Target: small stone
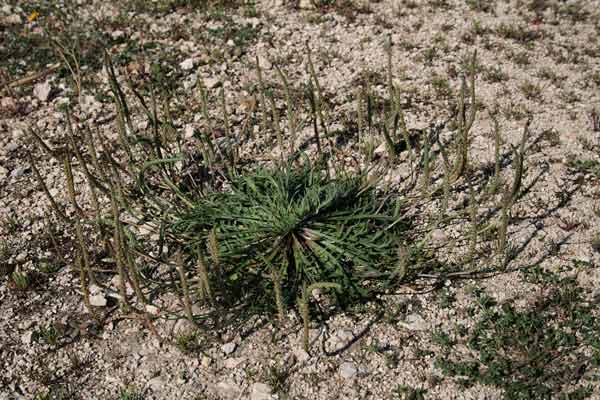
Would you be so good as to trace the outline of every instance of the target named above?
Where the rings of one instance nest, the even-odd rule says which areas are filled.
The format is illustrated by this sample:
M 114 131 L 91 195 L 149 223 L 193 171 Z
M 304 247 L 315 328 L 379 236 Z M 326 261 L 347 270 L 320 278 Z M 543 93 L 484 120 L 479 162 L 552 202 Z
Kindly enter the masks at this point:
M 339 370 L 340 376 L 341 376 L 345 379 L 351 379 L 355 377 L 357 375 L 358 371 L 356 367 L 353 363 L 349 362 L 345 362 L 340 365 Z
M 184 129 L 184 134 L 185 138 L 192 138 L 194 135 L 194 127 L 191 125 L 186 125 Z
M 194 61 L 192 58 L 188 58 L 179 64 L 179 65 L 182 69 L 187 71 L 193 69 L 194 67 Z
M 19 146 L 17 143 L 13 142 L 9 142 L 5 147 L 5 149 L 7 152 L 11 152 L 17 150 Z
M 0 179 L 4 179 L 8 174 L 8 170 L 5 168 L 1 166 L 0 167 Z
M 10 176 L 13 178 L 17 178 L 21 177 L 24 173 L 26 169 L 25 167 L 21 166 L 17 167 L 11 171 Z
M 240 395 L 241 390 L 233 381 L 229 380 L 220 382 L 216 386 L 216 390 L 217 394 L 220 398 L 227 399 L 237 399 Z
M 179 319 L 175 325 L 173 330 L 175 335 L 187 335 L 191 334 L 197 330 L 197 329 L 196 325 L 187 319 L 183 318 L 185 319 Z
M 51 87 L 49 83 L 45 82 L 43 83 L 36 84 L 33 91 L 33 95 L 39 100 L 43 102 L 45 102 L 49 99 L 51 91 Z
M 10 97 L 3 97 L 0 101 L 0 106 L 4 113 L 5 112 L 15 112 L 17 109 L 17 104 L 14 98 Z
M 201 360 L 201 366 L 205 368 L 208 368 L 212 362 L 212 360 L 211 358 L 207 356 L 203 356 Z
M 145 308 L 147 313 L 154 315 L 159 315 L 160 311 L 158 307 L 151 305 L 146 305 Z
M 237 358 L 229 358 L 224 361 L 224 364 L 225 368 L 230 369 L 234 369 L 236 368 L 243 363 L 246 359 L 245 357 L 239 357 Z
M 314 9 L 315 7 L 315 6 L 312 0 L 300 0 L 299 3 L 299 8 L 302 9 Z
M 25 134 L 25 132 L 21 129 L 16 129 L 12 131 L 12 138 L 16 140 L 24 136 Z
M 120 30 L 116 30 L 111 33 L 111 37 L 115 40 L 117 40 L 122 38 L 125 36 L 125 32 L 124 32 Z
M 423 331 L 427 330 L 427 324 L 425 320 L 420 315 L 416 314 L 411 314 L 406 317 L 405 321 L 399 321 L 398 323 L 405 328 L 412 331 Z
M 207 78 L 205 79 L 204 80 L 204 84 L 206 87 L 206 88 L 210 89 L 214 88 L 219 85 L 220 82 L 219 79 L 215 78 Z
M 97 295 L 90 296 L 90 305 L 97 307 L 104 307 L 107 305 L 107 301 L 106 297 L 102 294 L 95 294 Z
M 272 64 L 268 58 L 264 56 L 258 55 L 259 65 L 265 70 L 269 70 L 272 68 Z
M 91 294 L 93 295 L 97 294 L 102 293 L 102 288 L 99 286 L 94 284 L 90 284 L 88 289 Z
M 269 385 L 259 382 L 257 382 L 252 385 L 250 395 L 250 400 L 272 400 L 272 389 Z
M 303 362 L 307 361 L 310 357 L 310 355 L 302 348 L 295 348 L 293 351 L 293 353 L 296 358 L 299 362 Z
M 386 153 L 388 149 L 387 150 L 387 146 L 385 142 L 383 142 L 374 150 L 374 154 L 378 155 L 382 155 Z
M 444 231 L 440 229 L 436 229 L 432 231 L 432 238 L 433 242 L 440 244 L 445 243 L 447 239 L 446 235 Z
M 221 347 L 221 349 L 226 355 L 228 355 L 234 352 L 236 348 L 236 344 L 234 342 L 230 342 L 225 344 Z
M 22 20 L 20 15 L 15 13 L 15 14 L 10 15 L 5 18 L 5 22 L 10 25 L 14 25 L 21 24 Z
M 23 344 L 30 344 L 32 343 L 33 335 L 33 331 L 27 331 L 21 336 L 21 340 Z
M 90 95 L 87 95 L 82 97 L 80 105 L 82 110 L 86 113 L 90 114 L 94 112 L 94 111 L 98 111 L 101 110 L 102 105 L 98 102 L 94 96 Z
M 23 263 L 27 258 L 28 255 L 26 251 L 22 251 L 24 252 L 21 252 L 16 256 L 15 261 L 19 263 Z
M 184 80 L 183 84 L 184 88 L 184 89 L 189 90 L 195 87 L 197 83 L 197 74 L 193 73 L 195 74 L 191 74 L 188 79 Z
M 159 391 L 164 388 L 165 382 L 162 377 L 158 376 L 155 377 L 149 380 L 147 385 L 155 391 Z

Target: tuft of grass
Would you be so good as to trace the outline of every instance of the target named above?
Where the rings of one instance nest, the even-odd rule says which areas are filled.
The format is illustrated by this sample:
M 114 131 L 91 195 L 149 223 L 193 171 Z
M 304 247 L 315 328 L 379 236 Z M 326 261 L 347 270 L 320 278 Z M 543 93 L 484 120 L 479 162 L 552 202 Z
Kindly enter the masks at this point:
M 11 279 L 14 286 L 17 290 L 23 291 L 27 290 L 30 286 L 31 282 L 31 280 L 27 272 L 15 271 L 11 273 Z
M 182 213 L 170 227 L 172 234 L 182 239 L 187 254 L 194 259 L 198 249 L 210 241 L 213 255 L 217 245 L 223 283 L 230 292 L 248 294 L 257 290 L 269 298 L 265 306 L 271 305 L 276 297 L 289 304 L 294 302 L 303 287 L 324 282 L 339 284 L 338 300 L 342 302 L 369 296 L 375 290 L 385 290 L 394 277 L 398 264 L 396 252 L 409 223 L 403 216 L 400 202 L 377 192 L 372 183 L 367 182 L 365 176 L 350 176 L 343 173 L 331 178 L 326 172 L 307 163 L 303 167 L 260 168 L 253 172 L 233 179 L 230 191 L 215 193 L 197 201 L 188 212 Z M 279 296 L 272 278 L 275 274 L 282 291 Z M 211 271 L 215 279 L 214 259 Z M 257 297 L 251 299 L 256 304 Z

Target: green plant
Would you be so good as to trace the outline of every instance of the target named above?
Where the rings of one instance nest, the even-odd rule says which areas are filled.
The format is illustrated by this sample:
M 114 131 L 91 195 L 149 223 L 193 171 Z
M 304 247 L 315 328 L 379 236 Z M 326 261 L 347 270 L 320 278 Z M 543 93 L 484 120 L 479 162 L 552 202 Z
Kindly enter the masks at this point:
M 189 354 L 197 352 L 200 349 L 198 333 L 196 332 L 184 332 L 179 334 L 175 338 L 175 347 L 183 353 Z
M 63 265 L 59 262 L 51 260 L 46 260 L 48 261 L 42 261 L 37 265 L 37 269 L 41 272 L 47 274 L 54 274 L 58 272 L 62 267 Z
M 19 220 L 15 217 L 14 213 L 2 218 L 1 224 L 3 229 L 5 233 L 9 235 L 14 234 L 19 230 L 20 226 Z
M 568 162 L 568 167 L 575 171 L 586 174 L 590 174 L 600 179 L 600 161 L 595 160 L 591 159 L 580 159 L 570 158 Z
M 492 385 L 503 389 L 505 399 L 532 399 L 553 397 L 582 399 L 590 396 L 590 388 L 579 382 L 586 370 L 581 367 L 597 365 L 600 353 L 599 322 L 594 305 L 585 301 L 582 290 L 572 278 L 559 279 L 551 281 L 545 280 L 540 293 L 528 309 L 520 310 L 508 302 L 498 306 L 493 303 L 481 306 L 481 317 L 472 329 L 465 333 L 463 341 L 476 357 L 467 356 L 459 352 L 449 352 L 437 358 L 436 364 L 447 376 L 454 376 L 467 385 L 477 382 L 486 385 Z
M 45 391 L 37 392 L 33 398 L 35 400 L 65 400 L 72 399 L 74 395 L 73 391 L 67 386 L 55 384 L 51 385 L 49 389 Z
M 423 400 L 426 398 L 425 395 L 428 391 L 426 389 L 418 388 L 414 388 L 410 386 L 406 385 L 398 385 L 393 391 L 397 399 L 402 400 Z
M 137 387 L 133 386 L 128 386 L 128 387 L 121 389 L 120 393 L 119 394 L 119 400 L 144 400 L 144 394 Z
M 28 289 L 30 285 L 31 281 L 29 276 L 27 272 L 15 271 L 14 271 L 11 276 L 14 286 L 17 290 L 24 291 Z
M 522 92 L 526 99 L 532 100 L 540 102 L 543 100 L 543 94 L 542 96 L 543 89 L 540 85 L 530 82 L 524 82 L 520 87 L 521 92 Z
M 57 346 L 60 336 L 60 335 L 54 324 L 49 324 L 46 326 L 42 326 L 38 329 L 36 333 L 36 337 L 41 340 L 46 344 L 50 346 Z
M 306 163 L 302 168 L 289 167 L 270 169 L 262 168 L 233 180 L 229 192 L 215 193 L 194 203 L 190 210 L 177 216 L 170 228 L 171 232 L 182 240 L 186 254 L 194 258 L 198 248 L 202 248 L 213 231 L 222 268 L 223 284 L 234 293 L 258 292 L 260 298 L 267 294 L 270 299 L 275 299 L 276 294 L 271 273 L 276 273 L 281 286 L 285 303 L 293 303 L 303 286 L 321 282 L 332 282 L 340 285 L 339 300 L 345 301 L 368 296 L 372 290 L 384 290 L 394 277 L 397 263 L 396 250 L 408 225 L 401 212 L 401 204 L 389 198 L 382 197 L 362 176 L 354 177 L 341 173 L 336 177 L 328 177 L 325 172 Z M 364 285 L 367 279 L 372 283 L 368 286 Z

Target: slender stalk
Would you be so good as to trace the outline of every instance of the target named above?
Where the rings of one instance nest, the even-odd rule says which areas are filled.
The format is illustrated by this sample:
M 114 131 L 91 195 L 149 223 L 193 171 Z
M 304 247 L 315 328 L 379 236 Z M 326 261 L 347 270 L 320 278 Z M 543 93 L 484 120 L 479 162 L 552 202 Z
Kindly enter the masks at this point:
M 320 137 L 319 133 L 317 112 L 316 109 L 316 101 L 312 81 L 310 81 L 308 85 L 308 96 L 311 109 L 312 120 L 313 128 L 314 135 L 317 146 L 317 151 L 320 157 L 322 157 L 322 150 Z
M 126 284 L 127 278 L 126 276 L 124 254 L 122 253 L 121 238 L 122 233 L 120 219 L 120 213 L 116 198 L 116 194 L 114 190 L 111 193 L 111 203 L 113 215 L 114 228 L 113 249 L 119 277 L 119 282 L 120 304 L 122 311 L 127 312 L 129 311 L 129 305 L 127 297 Z
M 259 99 L 262 115 L 262 120 L 261 128 L 263 132 L 266 132 L 268 124 L 267 119 L 267 107 L 265 95 L 265 87 L 262 74 L 262 70 L 260 64 L 258 54 L 256 57 L 256 62 L 257 78 L 258 78 L 260 94 Z
M 424 133 L 423 165 L 422 192 L 424 196 L 429 197 L 429 188 L 431 179 L 430 174 L 431 176 L 430 165 L 430 146 L 431 148 L 428 131 Z
M 226 150 L 227 155 L 229 159 L 231 169 L 235 168 L 236 159 L 236 155 L 235 146 L 231 136 L 230 130 L 228 113 L 226 103 L 225 96 L 223 87 L 221 88 L 220 93 L 221 104 L 224 121 L 224 126 L 225 136 L 227 140 L 228 144 L 230 148 Z
M 77 202 L 71 163 L 71 155 L 67 148 L 67 151 L 63 155 L 63 168 L 66 179 L 67 185 L 67 190 L 70 201 L 77 214 L 81 217 L 85 216 L 84 215 L 83 211 L 80 207 Z
M 281 154 L 281 160 L 283 163 L 284 157 L 284 150 L 283 137 L 280 125 L 279 124 L 279 114 L 274 101 L 273 97 L 269 97 L 271 105 L 272 115 L 273 127 L 271 128 L 275 131 L 277 138 L 278 144 Z
M 125 256 L 127 263 L 129 274 L 134 291 L 138 300 L 140 304 L 142 304 L 144 310 L 148 302 L 146 298 L 141 289 L 140 280 L 140 276 L 139 271 L 131 253 L 125 243 L 121 235 L 121 240 L 122 252 Z
M 220 252 L 217 237 L 216 228 L 213 228 L 210 232 L 208 238 L 208 250 L 218 278 L 220 282 L 222 278 L 222 269 L 220 257 Z
M 500 184 L 501 178 L 500 174 L 501 172 L 501 161 L 500 154 L 501 140 L 501 136 L 500 129 L 497 117 L 494 115 L 492 115 L 492 119 L 494 124 L 494 157 L 495 161 L 494 168 L 493 188 L 493 192 L 496 192 Z
M 49 201 L 56 215 L 60 218 L 63 223 L 67 224 L 70 222 L 66 215 L 63 212 L 55 201 L 48 189 L 36 165 L 32 155 L 29 151 L 27 154 L 28 159 L 37 181 L 42 188 L 46 197 Z
M 302 339 L 304 351 L 308 353 L 309 349 L 309 326 L 310 322 L 309 307 L 309 300 L 308 302 L 309 295 L 308 290 L 305 283 L 302 292 L 302 296 L 300 300 L 299 298 L 300 313 L 302 317 L 303 323 L 303 341 Z
M 206 265 L 206 261 L 203 252 L 199 247 L 198 251 L 197 272 L 199 277 L 201 293 L 207 298 L 210 303 L 213 303 L 213 298 L 212 291 L 208 274 L 208 271 Z
M 296 122 L 295 109 L 289 85 L 288 80 L 285 75 L 281 70 L 278 65 L 275 65 L 276 70 L 283 84 L 286 98 L 286 103 L 288 124 L 288 128 L 290 137 L 289 156 L 293 155 L 295 149 L 296 135 Z
M 56 153 L 54 149 L 52 149 L 45 143 L 34 129 L 30 126 L 29 125 L 28 130 L 30 134 L 42 149 L 52 157 L 56 157 Z
M 181 251 L 178 251 L 176 257 L 176 263 L 179 274 L 181 287 L 183 292 L 184 311 L 187 317 L 190 322 L 194 323 L 194 319 L 191 304 L 189 289 L 186 275 L 184 267 L 184 263 L 183 258 Z
M 478 237 L 478 228 L 477 211 L 478 207 L 474 189 L 471 180 L 469 180 L 469 187 L 468 185 L 469 193 L 469 211 L 471 222 L 470 246 L 469 253 L 469 259 L 472 263 L 475 259 L 475 256 Z
M 84 238 L 82 225 L 79 219 L 75 218 L 76 235 L 81 255 L 85 269 L 89 277 L 90 282 L 97 285 L 97 282 L 91 268 L 90 258 L 86 243 Z
M 95 318 L 96 316 L 95 310 L 93 308 L 90 301 L 90 294 L 86 271 L 80 255 L 77 259 L 77 264 L 79 268 L 80 283 L 81 287 L 84 304 L 89 313 Z

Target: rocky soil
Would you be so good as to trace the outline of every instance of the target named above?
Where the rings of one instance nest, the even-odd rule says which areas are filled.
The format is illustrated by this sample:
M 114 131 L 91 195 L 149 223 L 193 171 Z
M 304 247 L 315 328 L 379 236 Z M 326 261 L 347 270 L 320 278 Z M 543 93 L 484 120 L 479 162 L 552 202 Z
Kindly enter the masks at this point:
M 60 6 L 63 17 L 46 2 L 6 1 L 0 9 L 0 192 L 0 398 L 163 399 L 401 399 L 495 399 L 504 397 L 502 386 L 477 382 L 466 385 L 443 371 L 436 359 L 444 351 L 439 332 L 458 337 L 458 326 L 470 330 L 479 318 L 483 292 L 499 304 L 508 303 L 526 310 L 546 288 L 526 278 L 534 268 L 575 280 L 587 303 L 597 305 L 600 292 L 600 98 L 600 4 L 596 1 L 520 0 L 391 0 L 344 2 L 321 7 L 304 0 L 295 5 L 279 0 L 262 0 L 230 8 L 195 9 L 175 1 L 137 2 L 75 1 Z M 330 107 L 331 119 L 343 138 L 344 119 L 355 114 L 357 88 L 368 70 L 374 90 L 385 94 L 387 68 L 385 41 L 390 36 L 393 44 L 392 69 L 410 129 L 421 129 L 448 118 L 458 90 L 465 60 L 477 49 L 477 118 L 473 127 L 472 156 L 477 167 L 494 164 L 493 112 L 500 122 L 504 151 L 519 143 L 526 118 L 532 117 L 524 186 L 530 188 L 515 207 L 509 238 L 516 257 L 504 271 L 476 278 L 437 277 L 403 287 L 377 304 L 365 304 L 312 326 L 310 355 L 302 349 L 302 325 L 298 315 L 291 311 L 284 327 L 267 317 L 252 320 L 226 333 L 221 344 L 195 336 L 186 320 L 167 317 L 164 311 L 179 301 L 173 294 L 157 299 L 152 309 L 159 339 L 139 321 L 119 314 L 113 292 L 92 286 L 92 303 L 104 317 L 99 323 L 83 307 L 75 254 L 74 230 L 57 221 L 26 157 L 32 154 L 50 192 L 61 205 L 69 202 L 61 165 L 36 146 L 29 131 L 32 126 L 49 146 L 57 147 L 68 140 L 64 108 L 71 104 L 77 127 L 85 121 L 111 141 L 117 141 L 115 113 L 101 59 L 101 47 L 107 47 L 119 71 L 141 79 L 158 67 L 165 85 L 171 85 L 177 130 L 191 146 L 202 126 L 198 104 L 198 81 L 215 93 L 223 87 L 235 135 L 240 133 L 256 82 L 255 58 L 259 59 L 266 83 L 277 88 L 277 65 L 287 72 L 291 84 L 300 91 L 307 79 L 307 44 Z M 48 45 L 48 25 L 66 38 L 81 39 L 82 90 L 78 97 L 71 75 Z M 245 149 L 245 156 L 262 160 L 276 157 L 280 150 L 259 134 Z M 589 385 L 592 397 L 600 398 L 600 376 L 591 364 L 563 389 Z M 443 245 L 456 242 L 465 231 L 459 227 L 436 228 L 430 240 Z M 454 350 L 468 360 L 481 357 L 463 343 Z M 396 185 L 407 172 L 391 171 L 385 179 Z M 493 259 L 483 250 L 476 266 L 483 269 Z M 377 137 L 376 155 L 386 158 L 383 140 Z M 350 139 L 348 155 L 360 156 L 358 145 Z M 298 140 L 311 136 L 311 126 L 307 123 Z M 467 195 L 458 193 L 452 202 L 459 205 Z M 144 121 L 135 119 L 136 128 L 144 129 Z M 79 201 L 85 205 L 90 200 L 82 193 Z M 74 182 L 84 185 L 83 173 Z M 99 270 L 107 264 L 96 259 Z

